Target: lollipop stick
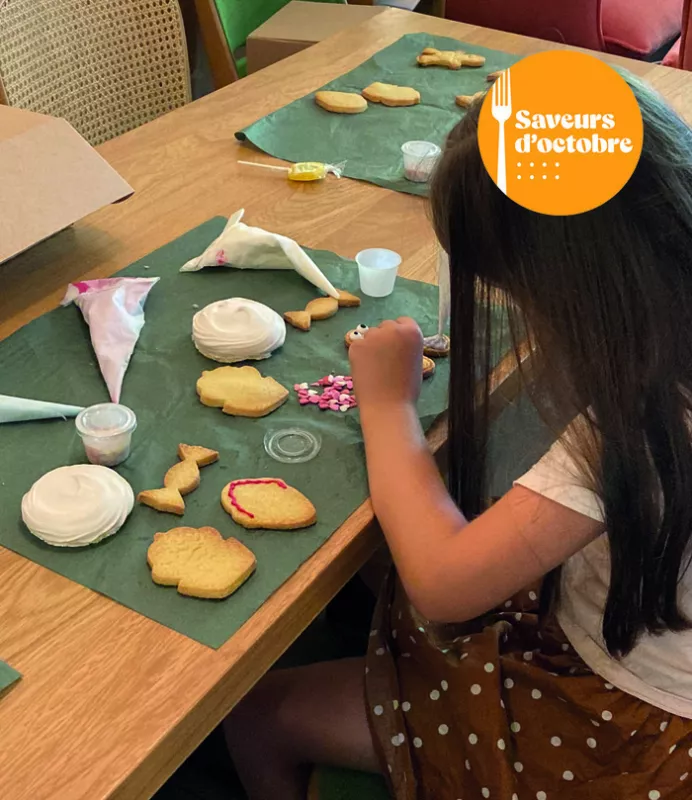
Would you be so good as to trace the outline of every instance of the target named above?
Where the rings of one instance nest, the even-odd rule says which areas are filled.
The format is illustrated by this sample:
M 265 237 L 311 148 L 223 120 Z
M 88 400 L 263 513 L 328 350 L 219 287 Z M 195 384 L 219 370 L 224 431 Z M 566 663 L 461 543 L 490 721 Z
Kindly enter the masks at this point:
M 257 162 L 253 162 L 238 160 L 237 163 L 244 165 L 258 167 L 271 170 L 288 172 L 291 168 L 282 166 L 265 164 Z

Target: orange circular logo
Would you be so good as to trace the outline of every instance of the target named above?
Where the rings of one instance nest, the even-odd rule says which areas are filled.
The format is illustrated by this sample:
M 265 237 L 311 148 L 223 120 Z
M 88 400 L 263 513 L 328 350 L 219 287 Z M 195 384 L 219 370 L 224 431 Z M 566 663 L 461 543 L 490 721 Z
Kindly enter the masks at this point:
M 614 196 L 630 178 L 640 157 L 643 140 L 643 126 L 641 112 L 632 90 L 615 70 L 594 56 L 576 52 L 555 50 L 526 57 L 502 73 L 487 94 L 480 113 L 478 136 L 481 155 L 486 168 L 497 186 L 515 202 L 536 212 L 553 215 L 578 214 L 600 206 Z

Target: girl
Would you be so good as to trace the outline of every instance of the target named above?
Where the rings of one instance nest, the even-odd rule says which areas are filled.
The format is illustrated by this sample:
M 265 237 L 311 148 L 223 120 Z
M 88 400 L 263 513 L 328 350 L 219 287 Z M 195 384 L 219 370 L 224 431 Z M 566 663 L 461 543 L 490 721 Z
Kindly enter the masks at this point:
M 367 657 L 272 673 L 225 721 L 228 744 L 251 800 L 305 800 L 309 766 L 318 762 L 383 773 L 396 799 L 473 800 L 681 800 L 692 797 L 692 450 L 689 427 L 692 398 L 692 131 L 646 87 L 628 78 L 640 104 L 645 126 L 644 149 L 636 172 L 616 197 L 598 209 L 572 217 L 550 217 L 519 208 L 495 187 L 482 164 L 477 141 L 478 103 L 451 134 L 432 188 L 432 208 L 437 235 L 450 257 L 452 304 L 448 490 L 426 446 L 415 409 L 420 382 L 422 335 L 411 319 L 385 323 L 351 347 L 352 370 L 360 406 L 372 501 L 398 571 L 382 589 Z M 557 418 L 575 419 L 548 454 L 491 508 L 482 510 L 487 394 L 478 411 L 477 375 L 489 375 L 496 304 L 503 297 L 515 343 L 528 339 L 534 349 L 542 407 Z

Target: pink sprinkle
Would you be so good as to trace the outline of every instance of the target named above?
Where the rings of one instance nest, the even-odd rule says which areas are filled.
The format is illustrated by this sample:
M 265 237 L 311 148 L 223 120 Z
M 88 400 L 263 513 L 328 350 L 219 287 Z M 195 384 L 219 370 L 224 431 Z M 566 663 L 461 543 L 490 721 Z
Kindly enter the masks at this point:
M 316 404 L 320 402 L 318 396 L 314 395 L 308 397 L 308 401 L 309 403 Z
M 331 400 L 329 403 L 329 408 L 332 410 L 338 410 L 339 406 L 339 402 L 335 400 Z
M 342 403 L 348 402 L 350 395 L 343 393 L 341 394 L 340 394 L 338 400 Z
M 350 390 L 353 389 L 353 382 L 350 380 L 349 379 L 346 383 L 346 388 Z
M 300 397 L 299 400 L 299 404 L 302 405 L 306 405 L 310 402 L 308 398 Z

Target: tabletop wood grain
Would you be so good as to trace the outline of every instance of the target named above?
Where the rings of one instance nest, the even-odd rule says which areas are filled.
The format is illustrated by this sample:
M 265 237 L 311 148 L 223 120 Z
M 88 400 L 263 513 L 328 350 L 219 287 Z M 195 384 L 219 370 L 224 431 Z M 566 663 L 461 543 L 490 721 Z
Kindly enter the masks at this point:
M 0 697 L 0 796 L 9 800 L 99 800 L 106 797 L 130 800 L 149 797 L 270 666 L 371 553 L 379 540 L 368 502 L 358 509 L 322 548 L 218 651 L 212 650 L 0 547 L 0 656 L 22 672 L 23 680 Z M 236 164 L 249 150 L 236 143 L 233 133 L 263 115 L 299 97 L 352 68 L 405 33 L 428 32 L 452 36 L 492 48 L 525 55 L 555 45 L 391 9 L 312 48 L 102 146 L 99 151 L 137 190 L 131 199 L 98 212 L 0 268 L 0 338 L 58 304 L 68 281 L 109 275 L 215 215 L 226 215 L 245 206 L 247 222 L 289 235 L 305 245 L 352 256 L 366 246 L 390 247 L 402 253 L 404 276 L 433 279 L 435 247 L 424 200 L 349 180 L 299 185 Z M 630 67 L 657 87 L 686 118 L 692 119 L 692 87 L 689 74 L 631 61 Z M 444 440 L 442 426 L 432 437 L 435 447 Z M 252 158 L 276 162 L 258 152 Z

